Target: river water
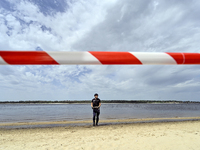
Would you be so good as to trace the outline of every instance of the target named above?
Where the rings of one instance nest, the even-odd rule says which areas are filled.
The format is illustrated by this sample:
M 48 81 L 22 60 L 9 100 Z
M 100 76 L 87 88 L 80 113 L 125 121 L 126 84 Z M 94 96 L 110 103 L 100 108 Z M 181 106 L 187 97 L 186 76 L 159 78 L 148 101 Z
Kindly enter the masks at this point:
M 0 104 L 0 123 L 6 123 L 29 122 L 33 122 L 56 121 L 65 121 L 84 120 L 88 120 L 92 119 L 92 110 L 90 104 Z M 122 119 L 145 118 L 161 118 L 184 117 L 200 117 L 200 104 L 196 103 L 192 103 L 186 104 L 188 103 L 178 104 L 127 104 L 129 103 L 121 104 L 106 104 L 102 103 L 100 117 L 100 119 L 104 120 L 117 119 Z

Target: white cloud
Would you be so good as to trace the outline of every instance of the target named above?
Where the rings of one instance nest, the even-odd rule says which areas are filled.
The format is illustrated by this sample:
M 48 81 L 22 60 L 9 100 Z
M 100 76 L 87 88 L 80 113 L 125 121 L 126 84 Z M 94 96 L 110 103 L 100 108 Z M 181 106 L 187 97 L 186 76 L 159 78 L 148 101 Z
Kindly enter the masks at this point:
M 89 31 L 91 27 L 104 20 L 104 18 L 107 12 L 106 9 L 110 7 L 111 4 L 115 2 L 114 0 L 109 2 L 103 1 L 88 2 L 84 1 L 77 1 L 70 3 L 68 8 L 64 14 L 59 12 L 52 16 L 46 16 L 39 10 L 38 6 L 30 2 L 26 1 L 22 1 L 14 2 L 16 1 L 11 1 L 15 8 L 13 12 L 5 11 L 7 10 L 2 9 L 1 12 L 4 16 L 3 18 L 7 23 L 7 28 L 11 25 L 12 30 L 7 29 L 7 31 L 4 29 L 1 30 L 1 33 L 12 32 L 13 36 L 11 37 L 6 37 L 11 41 L 7 49 L 23 49 L 21 50 L 32 49 L 38 45 L 45 50 L 68 50 L 66 51 L 72 50 L 70 45 Z M 50 30 L 43 31 L 41 26 L 44 26 Z
M 59 11 L 51 6 L 42 9 L 44 4 L 33 2 L 35 1 L 9 0 L 13 10 L 0 7 L 0 49 L 5 50 L 34 50 L 38 47 L 46 51 L 54 50 L 55 51 L 116 51 L 151 51 L 170 52 L 174 51 L 181 52 L 198 52 L 200 35 L 199 20 L 199 2 L 180 1 L 152 1 L 146 0 L 142 1 L 136 0 L 127 0 L 119 1 L 115 0 L 109 1 L 105 0 L 89 1 L 66 1 L 67 5 L 65 10 Z M 1 100 L 36 100 L 41 99 L 52 100 L 75 99 L 90 99 L 96 91 L 102 99 L 162 99 L 193 100 L 198 100 L 199 89 L 200 85 L 200 66 L 92 66 L 73 66 L 0 66 L 0 88 Z M 48 10 L 48 14 L 44 12 Z

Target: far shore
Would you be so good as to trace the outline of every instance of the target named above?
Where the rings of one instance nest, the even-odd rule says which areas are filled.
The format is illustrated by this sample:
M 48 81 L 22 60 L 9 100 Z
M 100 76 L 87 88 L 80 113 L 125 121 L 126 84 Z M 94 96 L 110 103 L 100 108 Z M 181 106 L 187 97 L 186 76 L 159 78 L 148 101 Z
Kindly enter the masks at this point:
M 199 103 L 200 105 L 200 101 L 184 101 L 168 100 L 102 100 L 102 103 L 108 104 L 112 104 L 127 103 L 132 103 L 136 104 L 141 103 L 160 104 L 173 104 L 190 103 Z M 28 101 L 0 101 L 0 104 L 86 104 L 91 103 L 91 100 L 71 100 L 55 101 L 46 101 L 40 100 L 32 101 L 26 100 Z

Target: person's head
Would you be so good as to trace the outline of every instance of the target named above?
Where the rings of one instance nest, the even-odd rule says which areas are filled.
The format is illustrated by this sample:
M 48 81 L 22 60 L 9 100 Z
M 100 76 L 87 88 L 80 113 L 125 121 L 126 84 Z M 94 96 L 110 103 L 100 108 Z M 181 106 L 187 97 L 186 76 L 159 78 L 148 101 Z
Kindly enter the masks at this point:
M 98 98 L 98 94 L 96 92 L 94 95 L 95 98 Z

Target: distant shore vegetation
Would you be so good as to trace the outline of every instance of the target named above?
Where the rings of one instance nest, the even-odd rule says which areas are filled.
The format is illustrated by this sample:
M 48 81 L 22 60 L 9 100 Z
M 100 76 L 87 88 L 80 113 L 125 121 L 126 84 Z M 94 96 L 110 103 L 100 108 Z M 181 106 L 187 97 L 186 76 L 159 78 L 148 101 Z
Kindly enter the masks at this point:
M 65 100 L 57 101 L 59 100 L 53 101 L 49 101 L 39 100 L 31 101 L 33 100 L 29 101 L 31 100 L 27 100 L 25 101 L 0 101 L 0 104 L 13 103 L 21 103 L 30 104 L 28 103 L 33 104 L 31 103 L 36 104 L 42 104 L 40 103 L 47 104 L 52 104 L 61 103 L 72 104 L 87 103 L 91 103 L 91 100 Z M 169 100 L 102 100 L 102 103 L 200 103 L 200 102 L 196 101 L 185 101 Z

